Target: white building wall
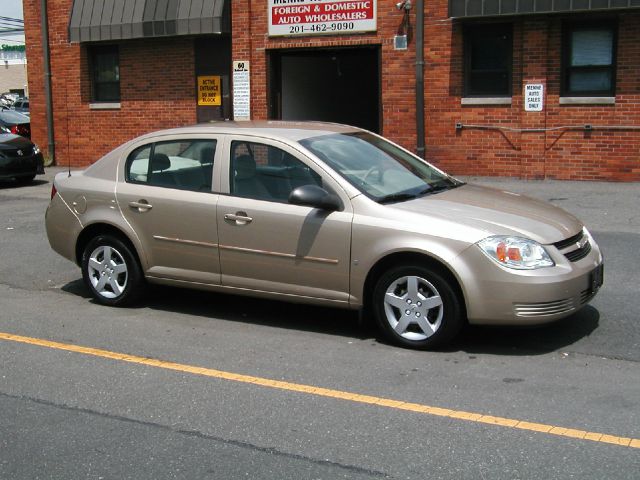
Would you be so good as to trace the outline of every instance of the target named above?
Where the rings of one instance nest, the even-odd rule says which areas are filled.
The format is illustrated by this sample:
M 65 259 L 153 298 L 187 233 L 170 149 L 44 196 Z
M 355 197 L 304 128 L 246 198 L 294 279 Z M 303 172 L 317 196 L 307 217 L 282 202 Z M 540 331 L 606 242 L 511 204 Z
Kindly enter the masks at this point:
M 12 90 L 24 90 L 25 96 L 28 96 L 27 78 L 27 64 L 24 52 L 8 52 L 0 51 L 0 93 L 8 92 Z

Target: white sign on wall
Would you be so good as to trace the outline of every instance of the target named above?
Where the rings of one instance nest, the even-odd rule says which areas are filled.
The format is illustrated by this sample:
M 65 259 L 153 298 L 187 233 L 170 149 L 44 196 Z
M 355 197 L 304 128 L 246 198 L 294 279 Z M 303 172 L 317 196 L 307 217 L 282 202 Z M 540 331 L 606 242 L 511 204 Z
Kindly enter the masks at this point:
M 250 76 L 249 61 L 233 61 L 233 116 L 234 120 L 251 120 L 250 103 Z
M 332 35 L 376 31 L 377 0 L 268 0 L 268 36 L 290 36 L 331 34 Z
M 525 84 L 525 96 L 524 101 L 525 111 L 539 112 L 543 110 L 544 96 L 544 84 Z

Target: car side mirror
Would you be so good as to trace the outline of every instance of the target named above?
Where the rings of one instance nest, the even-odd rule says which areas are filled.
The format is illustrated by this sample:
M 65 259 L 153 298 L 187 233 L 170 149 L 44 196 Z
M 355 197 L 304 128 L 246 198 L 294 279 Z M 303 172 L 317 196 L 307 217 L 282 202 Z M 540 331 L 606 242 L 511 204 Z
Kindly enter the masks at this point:
M 337 195 L 329 193 L 324 189 L 316 185 L 309 184 L 295 188 L 290 194 L 288 200 L 290 204 L 307 206 L 330 211 L 336 211 L 341 209 L 342 205 Z

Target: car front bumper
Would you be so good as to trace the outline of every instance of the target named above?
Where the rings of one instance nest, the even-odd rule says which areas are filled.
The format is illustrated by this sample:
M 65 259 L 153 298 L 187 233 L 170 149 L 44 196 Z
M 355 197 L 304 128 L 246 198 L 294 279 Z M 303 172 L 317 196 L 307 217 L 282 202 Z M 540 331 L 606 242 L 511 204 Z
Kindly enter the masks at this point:
M 518 270 L 506 268 L 498 265 L 490 259 L 474 245 L 469 248 L 455 261 L 454 268 L 458 272 L 466 302 L 468 320 L 470 324 L 501 325 L 531 325 L 547 323 L 569 316 L 584 306 L 595 296 L 603 282 L 603 258 L 598 246 L 589 235 L 591 248 L 588 254 L 579 260 L 571 261 L 551 245 L 547 249 L 555 262 L 556 266 L 531 270 Z
M 34 155 L 22 157 L 4 157 L 0 156 L 0 179 L 8 179 L 26 177 L 30 177 L 39 174 L 44 174 L 44 162 L 42 153 L 38 153 Z

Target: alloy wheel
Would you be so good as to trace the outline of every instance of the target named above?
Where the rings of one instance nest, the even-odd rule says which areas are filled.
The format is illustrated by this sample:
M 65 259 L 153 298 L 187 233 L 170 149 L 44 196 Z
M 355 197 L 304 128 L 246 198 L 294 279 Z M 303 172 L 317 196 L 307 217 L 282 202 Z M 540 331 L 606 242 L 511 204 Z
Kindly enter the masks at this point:
M 418 276 L 403 276 L 392 282 L 388 287 L 384 296 L 384 310 L 387 321 L 392 329 L 402 338 L 413 341 L 425 340 L 435 334 L 441 326 L 444 312 L 443 301 L 438 291 L 432 283 Z
M 128 277 L 128 270 L 127 265 L 121 253 L 113 247 L 106 245 L 100 245 L 92 251 L 89 258 L 87 268 L 89 278 L 93 287 L 97 294 L 105 298 L 112 299 L 119 297 L 124 291 L 127 285 Z

